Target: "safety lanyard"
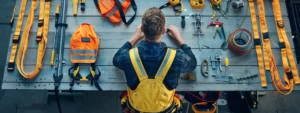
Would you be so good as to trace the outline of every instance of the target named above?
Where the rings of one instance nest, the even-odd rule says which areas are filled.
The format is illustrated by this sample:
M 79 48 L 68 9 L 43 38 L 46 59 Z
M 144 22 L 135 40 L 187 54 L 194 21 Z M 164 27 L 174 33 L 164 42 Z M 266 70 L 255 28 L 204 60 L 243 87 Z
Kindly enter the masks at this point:
M 296 79 L 298 78 L 298 73 L 293 71 L 297 71 L 292 69 L 292 71 L 295 73 L 292 73 L 288 65 L 290 64 L 288 64 L 287 55 L 286 57 L 287 52 L 286 47 L 282 46 L 285 45 L 287 43 L 289 44 L 288 40 L 284 40 L 280 41 L 280 46 L 282 61 L 284 69 L 284 80 L 286 84 L 286 85 L 283 84 L 279 75 L 277 67 L 274 56 L 273 55 L 271 47 L 270 38 L 268 31 L 265 15 L 264 5 L 264 1 L 262 0 L 257 0 L 257 4 L 260 22 L 260 26 L 261 34 L 263 38 L 263 43 L 262 41 L 264 56 L 264 62 L 266 71 L 270 73 L 272 80 L 273 85 L 276 91 L 281 94 L 286 95 L 290 94 L 292 92 L 294 84 L 293 82 L 294 78 L 292 77 L 297 76 Z M 274 6 L 274 2 L 273 4 L 273 7 L 275 11 L 273 12 L 275 13 L 279 11 L 280 13 L 280 5 Z M 279 15 L 281 18 L 281 14 L 274 14 L 275 16 L 277 15 L 277 17 L 275 17 L 275 20 L 276 22 Z M 277 31 L 278 30 L 278 27 L 280 27 L 280 25 L 277 25 Z M 283 92 L 284 90 L 288 90 L 288 92 Z M 254 9 L 254 7 L 249 7 L 252 9 Z M 291 65 L 292 65 L 293 62 L 290 61 Z M 293 74 L 297 74 L 297 75 L 291 75 Z M 291 56 L 292 58 L 292 54 L 290 54 Z M 280 31 L 278 31 L 278 32 L 282 32 Z
M 9 59 L 7 70 L 9 71 L 13 71 L 14 70 L 15 60 L 17 49 L 19 41 L 20 34 L 22 27 L 24 16 L 25 11 L 26 7 L 27 0 L 22 0 L 19 12 L 18 21 L 16 27 L 16 29 L 13 36 L 13 40 L 11 52 Z
M 34 21 L 34 13 L 37 6 L 37 0 L 32 0 L 32 2 L 26 25 L 23 32 L 20 47 L 18 53 L 16 64 L 19 72 L 25 79 L 32 79 L 36 77 L 38 75 L 42 68 L 42 64 L 44 55 L 46 49 L 48 34 L 49 19 L 50 13 L 51 0 L 46 0 L 46 2 L 44 2 L 45 7 L 43 23 L 43 32 L 42 37 L 38 44 L 37 56 L 36 65 L 35 69 L 29 74 L 27 74 L 24 70 L 24 60 L 26 53 L 28 45 L 29 35 L 30 30 Z
M 257 26 L 256 15 L 255 9 L 254 2 L 253 0 L 249 0 L 250 13 L 251 17 L 253 31 L 254 37 L 254 43 L 257 56 L 258 63 L 260 76 L 261 82 L 261 86 L 263 87 L 267 87 L 267 84 L 266 77 L 264 68 L 263 59 L 262 53 L 261 48 L 262 50 L 261 43 L 261 39 L 260 39 Z

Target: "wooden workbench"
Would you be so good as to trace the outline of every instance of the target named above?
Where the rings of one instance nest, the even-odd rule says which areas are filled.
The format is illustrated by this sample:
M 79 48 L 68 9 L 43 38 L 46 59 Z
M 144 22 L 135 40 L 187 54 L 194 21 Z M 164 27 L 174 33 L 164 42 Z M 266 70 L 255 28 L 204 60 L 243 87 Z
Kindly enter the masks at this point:
M 214 28 L 206 28 L 206 26 L 211 20 L 212 10 L 209 5 L 209 1 L 205 0 L 206 5 L 204 9 L 201 10 L 191 9 L 188 0 L 183 0 L 185 10 L 179 16 L 175 16 L 174 10 L 170 7 L 162 10 L 166 17 L 166 26 L 173 25 L 178 27 L 185 41 L 185 43 L 191 47 L 197 59 L 197 67 L 195 71 L 197 75 L 197 81 L 192 81 L 180 80 L 177 91 L 184 91 L 205 90 L 210 91 L 219 90 L 226 91 L 249 90 L 274 90 L 272 85 L 270 76 L 267 76 L 268 86 L 266 89 L 261 87 L 259 77 L 243 81 L 237 81 L 235 78 L 246 75 L 244 71 L 248 70 L 253 74 L 258 74 L 258 67 L 255 49 L 253 49 L 247 56 L 240 56 L 234 55 L 230 50 L 224 51 L 219 48 L 223 41 L 217 35 L 216 39 L 212 39 Z M 66 64 L 63 66 L 64 74 L 60 88 L 60 90 L 68 90 L 71 79 L 68 75 L 68 70 L 72 65 L 69 60 L 70 54 L 70 39 L 73 33 L 81 23 L 86 22 L 93 25 L 97 34 L 100 38 L 100 42 L 99 55 L 96 64 L 102 73 L 99 82 L 103 90 L 125 90 L 126 86 L 126 81 L 123 72 L 117 68 L 113 66 L 112 61 L 113 57 L 116 52 L 125 42 L 129 40 L 136 28 L 141 22 L 141 17 L 145 10 L 151 7 L 158 7 L 166 3 L 167 0 L 135 0 L 138 7 L 137 17 L 130 26 L 126 26 L 122 23 L 118 25 L 114 25 L 106 19 L 102 17 L 95 7 L 93 0 L 86 0 L 86 11 L 82 12 L 78 7 L 78 14 L 75 18 L 72 13 L 72 2 L 68 0 L 67 19 L 68 27 L 65 34 L 65 52 L 64 56 Z M 50 57 L 53 46 L 56 30 L 54 24 L 55 20 L 54 16 L 56 4 L 62 2 L 59 0 L 52 0 L 51 9 L 51 16 L 50 20 L 48 44 L 43 63 L 43 68 L 39 75 L 33 80 L 24 80 L 18 72 L 15 66 L 14 72 L 7 72 L 5 67 L 4 76 L 2 86 L 3 89 L 27 89 L 50 90 L 54 89 L 54 82 L 53 78 L 54 68 L 50 66 Z M 217 53 L 221 53 L 223 58 L 228 57 L 230 64 L 228 68 L 233 78 L 230 82 L 224 82 L 216 81 L 214 77 L 211 76 L 207 77 L 202 76 L 200 72 L 200 62 L 205 59 L 209 60 L 209 55 Z M 228 17 L 228 20 L 224 18 L 218 13 L 216 15 L 220 17 L 220 21 L 224 22 L 224 29 L 227 36 L 230 32 L 234 31 L 242 20 L 248 10 L 243 27 L 252 31 L 252 25 L 250 15 L 248 8 L 248 2 L 245 0 L 245 7 L 238 12 L 234 12 L 230 6 Z M 272 47 L 279 70 L 282 76 L 282 65 L 280 52 L 278 42 L 278 38 L 274 22 L 271 0 L 265 0 L 265 5 L 266 17 L 271 40 Z M 39 11 L 39 7 L 35 12 L 35 21 L 31 30 L 28 49 L 24 63 L 25 64 L 25 68 L 29 73 L 35 66 L 37 50 L 37 43 L 35 42 L 35 38 L 38 26 L 37 24 Z M 194 13 L 201 13 L 203 16 L 204 25 L 202 29 L 205 34 L 200 39 L 201 43 L 210 48 L 203 48 L 199 52 L 198 37 L 193 35 L 194 31 L 192 21 L 195 21 L 190 15 Z M 291 31 L 286 8 L 285 1 L 281 1 L 281 8 L 286 30 L 288 37 L 291 37 Z M 96 90 L 96 88 L 88 83 L 83 83 L 79 84 L 75 84 L 72 90 Z M 163 36 L 163 40 L 169 47 L 177 47 L 166 35 Z M 31 2 L 32 1 L 28 1 L 23 24 L 23 28 L 26 22 Z M 186 17 L 186 25 L 185 29 L 180 29 L 180 22 L 183 15 Z M 19 8 L 21 1 L 18 0 L 16 10 L 15 18 L 17 20 Z M 131 17 L 134 13 L 130 6 L 128 13 L 127 11 L 126 16 Z M 83 74 L 87 74 L 88 66 L 83 67 L 80 72 Z M 222 7 L 226 9 L 226 0 L 223 0 Z M 10 45 L 7 60 L 7 62 L 10 54 L 11 47 Z M 295 86 L 295 90 L 300 90 L 300 86 Z M 294 48 L 293 44 L 290 38 L 290 42 L 293 48 Z M 210 67 L 210 74 L 214 73 Z M 15 25 L 12 30 L 14 33 Z M 5 39 L 10 37 L 1 37 Z M 12 39 L 13 32 L 10 38 Z

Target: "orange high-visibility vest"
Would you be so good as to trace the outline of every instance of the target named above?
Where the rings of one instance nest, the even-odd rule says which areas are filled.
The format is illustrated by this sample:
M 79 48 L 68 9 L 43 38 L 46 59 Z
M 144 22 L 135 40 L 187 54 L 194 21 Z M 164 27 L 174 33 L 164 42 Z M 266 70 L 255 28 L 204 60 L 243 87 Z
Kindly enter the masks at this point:
M 99 3 L 98 0 L 94 0 L 94 2 L 97 8 L 101 13 L 104 17 L 106 17 L 112 22 L 116 23 L 121 22 L 121 20 L 126 24 L 128 25 L 132 23 L 136 15 L 137 7 L 134 0 L 99 0 Z M 131 5 L 135 13 L 134 14 L 128 21 L 126 21 L 125 14 L 127 11 L 130 5 Z
M 71 59 L 70 57 L 72 63 L 95 63 L 97 58 L 98 51 L 99 45 L 99 39 L 96 34 L 94 30 L 93 26 L 87 23 L 82 23 L 84 24 L 81 24 L 73 35 L 70 41 L 71 57 Z

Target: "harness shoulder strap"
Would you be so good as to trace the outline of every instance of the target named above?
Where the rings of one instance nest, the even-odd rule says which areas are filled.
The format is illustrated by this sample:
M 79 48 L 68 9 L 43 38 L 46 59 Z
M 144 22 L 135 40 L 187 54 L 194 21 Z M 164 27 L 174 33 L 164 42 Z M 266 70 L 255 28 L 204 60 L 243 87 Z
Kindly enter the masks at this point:
M 134 0 L 130 0 L 132 8 L 134 11 L 134 15 L 127 21 L 126 22 L 125 12 L 124 14 L 122 6 L 119 0 L 115 0 L 116 6 L 118 9 L 120 13 L 120 15 L 122 19 L 122 20 L 126 25 L 130 25 L 133 21 L 135 19 L 137 8 L 137 6 Z
M 155 76 L 155 79 L 157 79 L 161 81 L 163 81 L 172 64 L 175 58 L 176 54 L 176 50 L 174 49 L 167 48 L 167 51 L 163 60 L 160 66 L 158 71 L 157 72 Z
M 130 57 L 131 62 L 137 75 L 139 79 L 139 81 L 141 81 L 148 78 L 148 76 L 145 70 L 139 55 L 138 48 L 134 48 L 129 51 Z

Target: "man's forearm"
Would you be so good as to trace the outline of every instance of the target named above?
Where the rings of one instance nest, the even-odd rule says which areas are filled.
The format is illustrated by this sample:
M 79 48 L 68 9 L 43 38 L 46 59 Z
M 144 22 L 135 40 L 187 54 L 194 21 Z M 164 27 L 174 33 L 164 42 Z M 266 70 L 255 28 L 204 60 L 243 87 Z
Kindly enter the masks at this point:
M 194 54 L 193 53 L 190 47 L 189 48 L 186 44 L 182 44 L 180 47 L 183 52 L 188 56 L 190 57 L 188 59 L 185 66 L 183 67 L 182 72 L 188 72 L 192 71 L 196 68 L 197 64 L 197 61 Z

